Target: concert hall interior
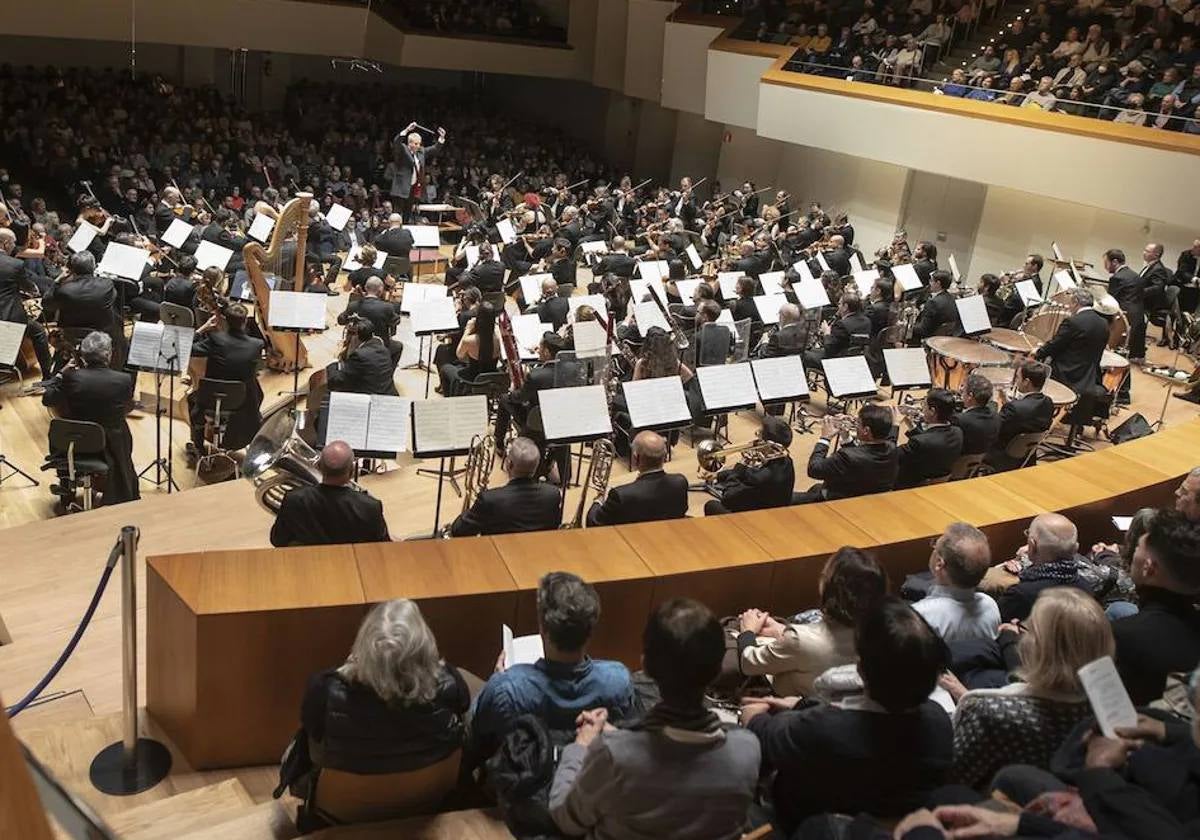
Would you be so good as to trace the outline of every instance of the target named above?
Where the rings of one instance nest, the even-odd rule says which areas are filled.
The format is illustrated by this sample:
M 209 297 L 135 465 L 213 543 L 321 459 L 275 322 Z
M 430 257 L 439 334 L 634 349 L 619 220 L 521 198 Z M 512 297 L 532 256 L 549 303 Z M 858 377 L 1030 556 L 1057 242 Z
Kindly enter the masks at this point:
M 0 722 L 0 838 L 471 838 L 1131 838 L 1187 837 L 1196 832 L 1200 638 L 1200 0 L 208 0 L 63 0 L 50 8 L 0 10 Z

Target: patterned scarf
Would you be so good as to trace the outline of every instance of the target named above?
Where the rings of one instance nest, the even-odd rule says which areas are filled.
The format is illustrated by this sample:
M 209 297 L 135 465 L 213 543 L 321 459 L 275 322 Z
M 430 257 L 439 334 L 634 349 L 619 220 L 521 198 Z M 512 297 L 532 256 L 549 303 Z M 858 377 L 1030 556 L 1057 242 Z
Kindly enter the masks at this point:
M 1073 557 L 1071 558 L 1062 558 L 1046 563 L 1032 565 L 1023 570 L 1019 575 L 1020 580 L 1025 581 L 1050 580 L 1065 584 L 1074 581 L 1078 574 L 1077 566 Z

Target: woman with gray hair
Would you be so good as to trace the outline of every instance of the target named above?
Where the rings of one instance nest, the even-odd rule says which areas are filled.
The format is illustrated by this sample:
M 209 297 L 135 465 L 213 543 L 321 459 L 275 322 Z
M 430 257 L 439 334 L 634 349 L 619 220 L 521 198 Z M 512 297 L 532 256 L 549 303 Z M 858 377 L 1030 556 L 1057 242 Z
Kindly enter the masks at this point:
M 304 800 L 296 821 L 303 832 L 331 821 L 312 804 L 321 768 L 366 775 L 414 772 L 451 758 L 463 746 L 464 716 L 470 705 L 469 689 L 458 671 L 441 660 L 435 640 L 415 601 L 398 599 L 376 605 L 362 622 L 345 664 L 316 674 L 309 681 L 301 708 L 301 728 L 281 768 L 280 792 L 287 785 Z

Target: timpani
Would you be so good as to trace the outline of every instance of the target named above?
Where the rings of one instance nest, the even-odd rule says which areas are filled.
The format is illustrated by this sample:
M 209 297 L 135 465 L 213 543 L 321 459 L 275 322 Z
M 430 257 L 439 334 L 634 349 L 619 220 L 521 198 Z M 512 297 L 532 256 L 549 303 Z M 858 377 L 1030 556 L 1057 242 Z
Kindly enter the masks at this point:
M 1040 338 L 1027 334 L 1022 331 L 1003 328 L 994 327 L 987 333 L 980 337 L 997 348 L 1012 354 L 1023 355 L 1033 355 L 1044 343 Z
M 1107 348 L 1103 353 L 1101 359 L 1101 379 L 1103 387 L 1112 394 L 1116 394 L 1129 374 L 1130 368 L 1129 360 Z
M 934 336 L 925 340 L 925 346 L 931 351 L 929 359 L 931 379 L 936 386 L 959 392 L 965 383 L 967 376 L 978 368 L 1007 366 L 1011 363 L 1010 355 L 994 347 L 969 338 Z

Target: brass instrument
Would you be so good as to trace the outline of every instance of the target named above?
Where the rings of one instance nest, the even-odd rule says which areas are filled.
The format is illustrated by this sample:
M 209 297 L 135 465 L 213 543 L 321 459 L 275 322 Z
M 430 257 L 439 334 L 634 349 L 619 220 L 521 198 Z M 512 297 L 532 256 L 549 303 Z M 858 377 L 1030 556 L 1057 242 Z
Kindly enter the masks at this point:
M 742 463 L 749 467 L 758 467 L 772 460 L 787 457 L 789 451 L 779 443 L 758 439 L 748 443 L 722 447 L 714 440 L 710 439 L 698 443 L 696 450 L 701 476 L 707 480 L 713 478 L 724 465 L 729 454 L 740 454 Z
M 483 491 L 487 490 L 496 459 L 496 450 L 494 438 L 489 434 L 475 436 L 472 440 L 471 447 L 467 454 L 463 474 L 463 484 L 461 513 L 465 514 L 471 507 Z M 449 538 L 451 525 L 447 525 L 442 528 L 440 535 L 443 538 Z
M 611 471 L 616 455 L 614 446 L 608 438 L 600 438 L 593 442 L 591 456 L 586 477 L 582 484 L 579 501 L 572 521 L 563 525 L 563 528 L 582 528 L 589 487 L 595 491 L 594 501 L 602 501 L 607 494 Z
M 242 470 L 243 477 L 251 481 L 255 488 L 255 498 L 259 505 L 269 512 L 277 514 L 287 493 L 300 487 L 321 484 L 322 477 L 316 465 L 321 456 L 300 437 L 297 424 L 290 412 L 280 411 L 265 422 L 248 446 Z M 360 486 L 351 481 L 351 488 L 364 492 Z

